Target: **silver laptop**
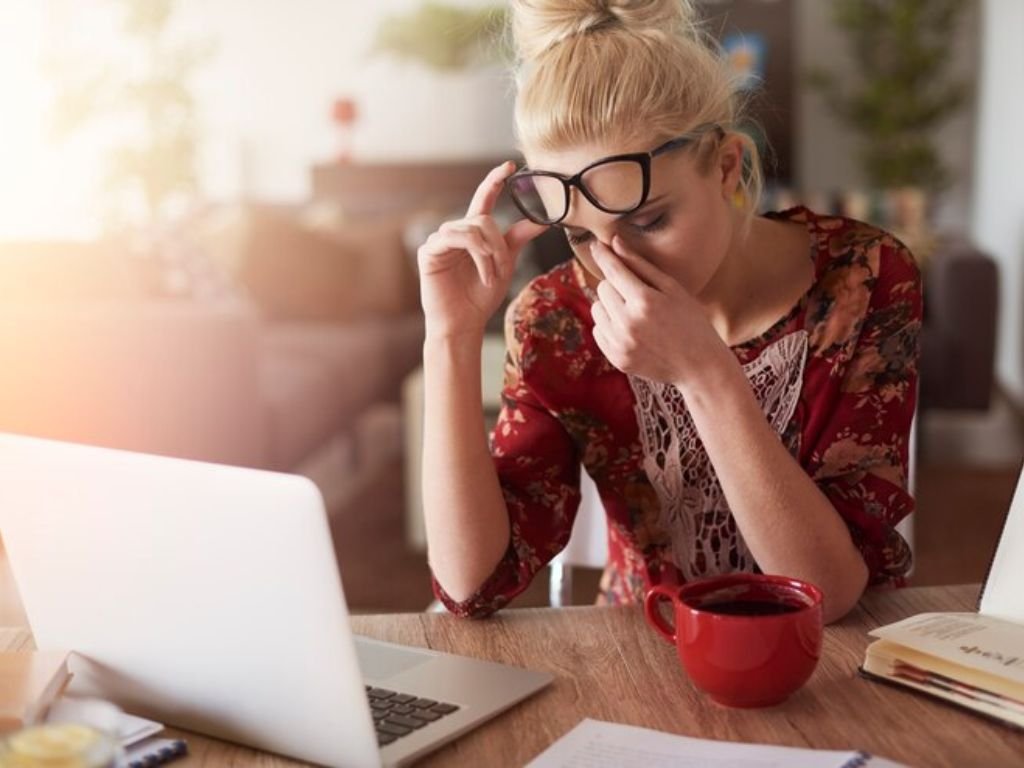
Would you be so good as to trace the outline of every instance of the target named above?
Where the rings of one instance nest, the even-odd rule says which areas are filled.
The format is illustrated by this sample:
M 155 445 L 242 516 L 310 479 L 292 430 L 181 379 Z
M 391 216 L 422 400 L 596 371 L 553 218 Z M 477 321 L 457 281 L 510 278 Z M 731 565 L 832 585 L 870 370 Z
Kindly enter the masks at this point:
M 404 765 L 548 685 L 551 675 L 499 664 L 353 637 L 320 492 L 303 477 L 0 434 L 0 529 L 37 647 L 74 650 L 72 692 L 104 697 L 132 712 L 184 728 L 311 762 L 334 766 Z M 394 725 L 380 737 L 375 724 L 390 721 Z

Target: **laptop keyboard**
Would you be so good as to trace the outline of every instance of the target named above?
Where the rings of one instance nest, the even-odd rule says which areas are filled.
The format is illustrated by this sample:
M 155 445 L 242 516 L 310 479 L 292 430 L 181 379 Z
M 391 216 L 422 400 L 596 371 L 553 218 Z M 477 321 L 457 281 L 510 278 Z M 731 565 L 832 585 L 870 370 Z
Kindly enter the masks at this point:
M 383 746 L 391 743 L 397 739 L 458 710 L 459 706 L 384 689 L 365 686 L 370 705 L 379 745 Z

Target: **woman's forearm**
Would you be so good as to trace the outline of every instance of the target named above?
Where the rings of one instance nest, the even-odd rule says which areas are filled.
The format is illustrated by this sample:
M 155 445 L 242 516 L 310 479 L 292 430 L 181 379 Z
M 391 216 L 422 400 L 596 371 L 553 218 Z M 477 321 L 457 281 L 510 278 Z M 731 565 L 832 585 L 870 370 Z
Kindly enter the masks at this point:
M 424 348 L 424 402 L 422 492 L 429 561 L 435 578 L 453 599 L 460 601 L 472 595 L 493 571 L 507 550 L 510 534 L 508 516 L 495 468 L 488 447 L 482 407 L 481 376 L 482 337 L 432 338 L 428 335 Z
M 753 557 L 764 572 L 789 575 L 817 584 L 825 594 L 825 621 L 841 618 L 855 605 L 867 583 L 868 570 L 839 513 L 785 447 L 767 421 L 739 364 L 733 358 L 705 371 L 698 381 L 688 382 L 682 394 L 711 461 L 734 518 Z

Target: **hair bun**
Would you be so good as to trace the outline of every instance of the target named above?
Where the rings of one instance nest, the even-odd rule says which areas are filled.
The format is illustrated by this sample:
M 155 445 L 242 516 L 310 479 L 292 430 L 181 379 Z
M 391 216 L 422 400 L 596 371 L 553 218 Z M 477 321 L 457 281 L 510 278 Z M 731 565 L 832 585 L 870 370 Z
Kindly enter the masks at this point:
M 571 37 L 604 28 L 620 28 L 636 32 L 655 31 L 666 33 L 682 33 L 692 28 L 695 15 L 690 0 L 512 0 L 512 29 L 516 51 L 521 61 L 533 59 L 549 48 Z

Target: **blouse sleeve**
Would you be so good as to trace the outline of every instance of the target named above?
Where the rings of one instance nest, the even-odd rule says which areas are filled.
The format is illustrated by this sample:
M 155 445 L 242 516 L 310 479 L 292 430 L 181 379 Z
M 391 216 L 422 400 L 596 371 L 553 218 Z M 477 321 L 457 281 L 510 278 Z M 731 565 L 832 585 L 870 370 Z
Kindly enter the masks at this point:
M 869 585 L 900 585 L 911 564 L 911 549 L 894 527 L 915 508 L 908 486 L 909 440 L 917 399 L 919 344 L 922 315 L 921 283 L 918 268 L 906 247 L 887 237 L 879 249 L 877 272 L 863 282 L 871 296 L 856 342 L 841 382 L 837 402 L 826 420 L 812 455 L 812 476 L 843 518 L 869 570 Z
M 508 549 L 494 571 L 475 593 L 462 602 L 454 601 L 433 578 L 433 592 L 451 613 L 464 617 L 482 618 L 498 610 L 527 588 L 536 574 L 563 549 L 568 541 L 579 503 L 580 455 L 577 446 L 536 387 L 529 380 L 533 371 L 556 377 L 561 356 L 557 354 L 557 340 L 536 334 L 531 327 L 536 319 L 536 311 L 525 292 L 509 308 L 504 322 L 507 348 L 501 410 L 489 444 L 508 511 L 511 535 Z

